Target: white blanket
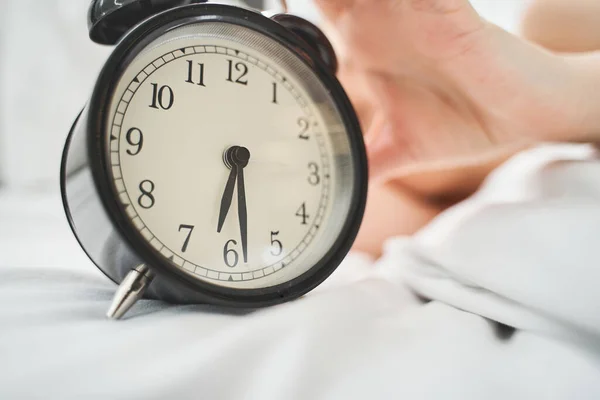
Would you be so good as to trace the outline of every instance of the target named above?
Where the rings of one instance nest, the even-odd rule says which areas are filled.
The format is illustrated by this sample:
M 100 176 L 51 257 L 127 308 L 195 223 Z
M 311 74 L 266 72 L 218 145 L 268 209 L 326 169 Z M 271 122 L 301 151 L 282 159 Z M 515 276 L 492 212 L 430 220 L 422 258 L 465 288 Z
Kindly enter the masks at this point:
M 595 256 L 600 248 L 600 165 L 594 152 L 585 146 L 551 146 L 516 156 L 492 176 L 478 195 L 445 213 L 415 237 L 390 240 L 384 257 L 376 263 L 361 255 L 352 255 L 321 288 L 299 301 L 248 314 L 228 314 L 212 307 L 196 306 L 175 307 L 147 300 L 136 306 L 127 320 L 114 323 L 103 318 L 115 287 L 87 261 L 68 231 L 57 195 L 47 199 L 10 194 L 0 197 L 0 301 L 0 399 L 364 399 L 599 399 L 600 395 L 600 273 Z

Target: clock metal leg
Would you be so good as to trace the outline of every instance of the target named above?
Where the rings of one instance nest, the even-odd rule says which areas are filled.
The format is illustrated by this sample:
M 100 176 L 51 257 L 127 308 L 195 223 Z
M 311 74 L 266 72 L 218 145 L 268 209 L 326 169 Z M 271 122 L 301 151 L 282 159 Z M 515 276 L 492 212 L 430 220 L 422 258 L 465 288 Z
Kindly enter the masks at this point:
M 155 275 L 151 268 L 143 264 L 142 264 L 129 272 L 120 285 L 113 299 L 113 301 L 107 313 L 108 318 L 116 320 L 121 319 L 134 304 L 143 297 L 144 293 L 152 281 Z

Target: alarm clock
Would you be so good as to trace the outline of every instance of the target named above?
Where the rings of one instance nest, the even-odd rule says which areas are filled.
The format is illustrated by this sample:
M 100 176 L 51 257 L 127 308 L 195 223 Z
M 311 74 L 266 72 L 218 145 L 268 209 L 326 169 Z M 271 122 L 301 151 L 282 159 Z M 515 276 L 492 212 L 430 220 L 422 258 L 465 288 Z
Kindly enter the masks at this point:
M 142 297 L 178 304 L 205 304 L 237 308 L 259 308 L 297 299 L 318 286 L 337 268 L 355 240 L 364 212 L 367 190 L 367 160 L 359 122 L 349 99 L 335 76 L 337 65 L 334 51 L 322 32 L 312 23 L 290 14 L 266 14 L 242 7 L 187 0 L 127 0 L 119 2 L 92 1 L 89 17 L 90 38 L 96 42 L 116 46 L 100 73 L 90 99 L 70 130 L 64 150 L 61 169 L 62 198 L 68 220 L 78 242 L 95 265 L 119 286 L 107 316 L 119 319 Z

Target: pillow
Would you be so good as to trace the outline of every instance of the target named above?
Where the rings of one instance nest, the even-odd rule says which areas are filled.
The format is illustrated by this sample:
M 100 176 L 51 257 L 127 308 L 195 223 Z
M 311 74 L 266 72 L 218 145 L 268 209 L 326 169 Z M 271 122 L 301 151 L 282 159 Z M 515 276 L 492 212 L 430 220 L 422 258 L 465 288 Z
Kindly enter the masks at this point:
M 3 0 L 0 12 L 0 48 L 2 52 L 0 60 L 0 179 L 6 184 L 13 186 L 30 186 L 41 183 L 57 184 L 62 148 L 71 125 L 90 94 L 94 80 L 111 48 L 96 45 L 88 39 L 86 21 L 88 1 L 62 0 L 45 1 L 25 0 Z

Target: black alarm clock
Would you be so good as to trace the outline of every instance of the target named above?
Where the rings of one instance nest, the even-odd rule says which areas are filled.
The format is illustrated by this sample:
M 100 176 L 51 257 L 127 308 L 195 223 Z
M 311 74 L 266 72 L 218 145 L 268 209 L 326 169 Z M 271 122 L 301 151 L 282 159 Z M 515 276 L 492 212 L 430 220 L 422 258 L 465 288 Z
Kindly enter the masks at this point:
M 318 286 L 337 268 L 355 240 L 364 212 L 367 189 L 367 160 L 358 118 L 335 75 L 337 66 L 334 51 L 322 32 L 310 22 L 289 14 L 269 15 L 241 7 L 187 0 L 127 0 L 119 2 L 92 1 L 89 18 L 90 36 L 97 43 L 117 45 L 100 73 L 91 97 L 69 133 L 62 160 L 61 185 L 64 206 L 71 228 L 84 251 L 100 270 L 120 286 L 107 316 L 120 319 L 139 298 L 146 297 L 177 304 L 204 303 L 227 307 L 258 308 L 296 299 Z

